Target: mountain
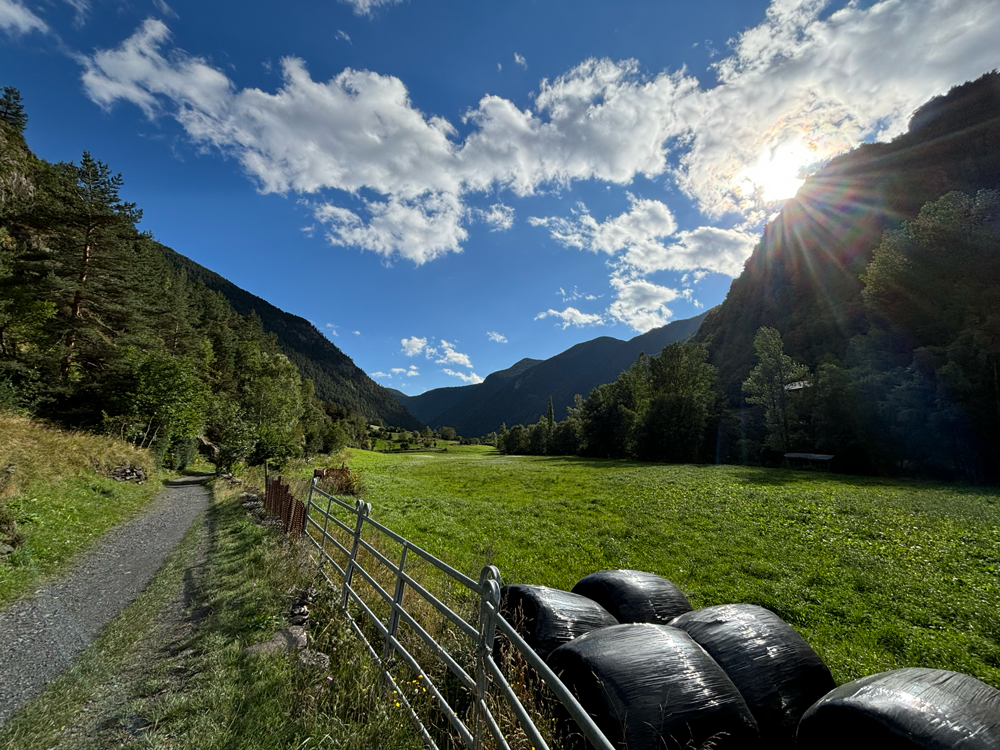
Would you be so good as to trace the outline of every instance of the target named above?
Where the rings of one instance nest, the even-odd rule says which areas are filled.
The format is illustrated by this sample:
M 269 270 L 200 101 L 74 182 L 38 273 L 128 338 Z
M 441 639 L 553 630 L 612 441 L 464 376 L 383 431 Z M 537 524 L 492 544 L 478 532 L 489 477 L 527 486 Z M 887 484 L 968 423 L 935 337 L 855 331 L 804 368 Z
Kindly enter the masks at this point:
M 318 398 L 345 406 L 368 418 L 379 418 L 386 424 L 417 430 L 422 424 L 388 390 L 376 383 L 354 364 L 352 360 L 305 319 L 283 311 L 264 300 L 238 287 L 220 275 L 207 269 L 168 247 L 160 244 L 164 257 L 176 268 L 183 271 L 189 279 L 200 282 L 210 289 L 221 293 L 239 314 L 246 315 L 252 311 L 261 319 L 264 330 L 275 335 L 282 352 L 295 364 L 303 378 L 312 379 Z
M 868 330 L 869 323 L 861 297 L 861 275 L 886 231 L 915 218 L 924 204 L 950 192 L 1000 187 L 1000 74 L 994 71 L 927 102 L 912 115 L 908 132 L 887 143 L 866 144 L 831 161 L 810 178 L 767 227 L 760 242 L 722 304 L 711 312 L 694 338 L 709 345 L 711 362 L 719 367 L 721 382 L 734 406 L 741 399 L 741 383 L 749 373 L 753 356 L 752 339 L 760 326 L 774 327 L 782 334 L 786 352 L 813 368 L 825 360 L 844 361 L 851 338 Z
M 479 436 L 498 429 L 501 424 L 531 424 L 547 413 L 548 401 L 551 395 L 557 419 L 562 418 L 567 407 L 572 406 L 576 394 L 587 395 L 596 386 L 612 381 L 635 361 L 641 351 L 652 357 L 668 344 L 686 339 L 696 331 L 708 313 L 693 318 L 674 322 L 626 341 L 605 336 L 581 343 L 546 360 L 523 359 L 507 369 L 490 374 L 481 384 L 432 390 L 416 396 L 397 395 L 410 412 L 433 427 L 452 426 L 463 436 Z
M 429 424 L 440 414 L 448 413 L 455 407 L 474 394 L 478 394 L 478 398 L 482 399 L 502 388 L 507 381 L 543 361 L 529 358 L 525 358 L 505 370 L 494 373 L 487 377 L 483 383 L 434 389 L 417 396 L 409 396 L 395 389 L 388 389 L 392 395 L 418 419 Z M 442 422 L 435 426 L 452 425 L 448 422 Z

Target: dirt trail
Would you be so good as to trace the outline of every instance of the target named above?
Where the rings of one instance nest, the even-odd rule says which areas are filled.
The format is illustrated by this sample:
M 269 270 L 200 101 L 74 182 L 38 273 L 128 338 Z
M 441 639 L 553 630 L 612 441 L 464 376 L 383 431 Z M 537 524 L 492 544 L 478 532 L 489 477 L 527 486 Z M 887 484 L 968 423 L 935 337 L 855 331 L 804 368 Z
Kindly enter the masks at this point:
M 23 600 L 0 612 L 0 724 L 5 723 L 18 709 L 43 690 L 48 683 L 68 668 L 78 654 L 92 642 L 101 629 L 124 609 L 148 584 L 199 514 L 208 507 L 209 492 L 202 485 L 207 477 L 187 477 L 170 483 L 142 515 L 108 532 L 79 561 L 68 577 L 39 590 L 29 599 Z

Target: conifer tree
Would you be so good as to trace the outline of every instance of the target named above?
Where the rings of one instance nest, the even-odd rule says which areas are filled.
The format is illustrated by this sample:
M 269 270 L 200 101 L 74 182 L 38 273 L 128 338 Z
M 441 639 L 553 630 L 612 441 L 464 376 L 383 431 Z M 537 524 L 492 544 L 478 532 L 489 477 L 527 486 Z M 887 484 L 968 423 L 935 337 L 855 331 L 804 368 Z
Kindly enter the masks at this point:
M 17 131 L 23 133 L 26 127 L 27 121 L 27 114 L 25 113 L 20 92 L 17 88 L 10 86 L 5 86 L 0 97 L 0 121 L 7 123 L 17 129 Z

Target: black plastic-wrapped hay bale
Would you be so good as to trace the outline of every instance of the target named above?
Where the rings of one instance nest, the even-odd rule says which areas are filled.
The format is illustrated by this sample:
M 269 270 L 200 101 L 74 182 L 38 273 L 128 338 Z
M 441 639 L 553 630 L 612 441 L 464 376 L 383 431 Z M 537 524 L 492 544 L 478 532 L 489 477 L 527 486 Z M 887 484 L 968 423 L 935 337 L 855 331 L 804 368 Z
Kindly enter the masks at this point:
M 710 747 L 714 750 L 752 750 L 758 746 L 758 728 L 752 714 L 735 686 L 715 661 L 684 631 L 664 625 L 646 624 L 625 624 L 593 631 L 579 637 L 556 650 L 549 656 L 548 664 L 567 686 L 613 745 L 630 750 L 675 750 Z M 582 737 L 578 734 L 568 736 L 568 745 L 583 746 Z
M 758 723 L 762 742 L 766 747 L 781 750 L 793 748 L 799 720 L 812 704 L 835 687 L 835 682 L 823 661 L 800 635 L 777 615 L 762 607 L 746 604 L 728 604 L 699 609 L 677 617 L 670 624 L 687 632 L 723 669 L 739 690 Z
M 581 635 L 595 629 L 616 625 L 618 621 L 602 607 L 591 599 L 564 591 L 536 585 L 514 584 L 501 588 L 501 615 L 514 626 L 521 637 L 544 659 L 555 649 Z
M 670 581 L 653 573 L 631 570 L 608 570 L 593 573 L 583 578 L 574 585 L 572 592 L 585 596 L 599 603 L 621 623 L 648 623 L 667 624 L 675 617 L 692 610 L 690 602 L 677 586 Z
M 807 711 L 799 725 L 797 747 L 801 750 L 831 750 L 845 748 L 857 750 L 997 750 L 1000 746 L 1000 691 L 968 675 L 944 670 L 925 668 L 905 668 L 865 677 L 837 688 L 822 698 Z

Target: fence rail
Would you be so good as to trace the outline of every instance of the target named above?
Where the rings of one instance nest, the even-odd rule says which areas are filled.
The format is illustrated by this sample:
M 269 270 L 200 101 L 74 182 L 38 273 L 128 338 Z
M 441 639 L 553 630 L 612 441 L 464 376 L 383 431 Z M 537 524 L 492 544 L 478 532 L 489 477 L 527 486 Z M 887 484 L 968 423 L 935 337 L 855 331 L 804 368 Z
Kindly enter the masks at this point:
M 304 509 L 301 528 L 317 551 L 315 560 L 329 585 L 340 592 L 340 602 L 354 631 L 380 669 L 384 683 L 393 689 L 411 716 L 427 746 L 437 750 L 437 743 L 389 669 L 400 659 L 424 685 L 465 748 L 482 750 L 488 734 L 502 750 L 510 750 L 510 745 L 489 703 L 495 693 L 508 705 L 534 750 L 547 750 L 549 746 L 492 655 L 497 630 L 507 638 L 512 648 L 530 664 L 572 717 L 591 745 L 598 750 L 615 749 L 568 689 L 500 613 L 501 576 L 496 566 L 485 566 L 476 582 L 370 517 L 371 505 L 358 500 L 353 506 L 317 487 L 314 477 Z M 474 674 L 470 675 L 457 658 L 438 642 L 403 605 L 409 589 L 456 627 L 474 649 Z M 400 623 L 405 623 L 462 687 L 473 696 L 471 729 L 430 674 L 398 638 Z M 425 562 L 479 599 L 478 618 L 473 625 L 411 576 L 413 556 Z M 398 561 L 391 560 L 364 537 L 366 531 L 374 532 L 402 547 Z M 381 605 L 366 601 L 357 588 L 355 575 L 360 577 L 388 610 L 386 618 L 379 617 L 373 609 Z M 365 568 L 358 557 L 361 550 L 383 567 L 383 580 L 393 580 L 392 593 L 378 581 L 376 572 Z M 366 620 L 382 640 L 378 650 L 365 634 L 363 626 Z M 332 533 L 335 529 L 351 538 L 345 545 Z M 350 613 L 352 603 L 362 612 L 361 623 Z M 335 513 L 347 513 L 352 524 L 343 522 Z M 330 553 L 330 548 L 343 558 L 339 564 Z

